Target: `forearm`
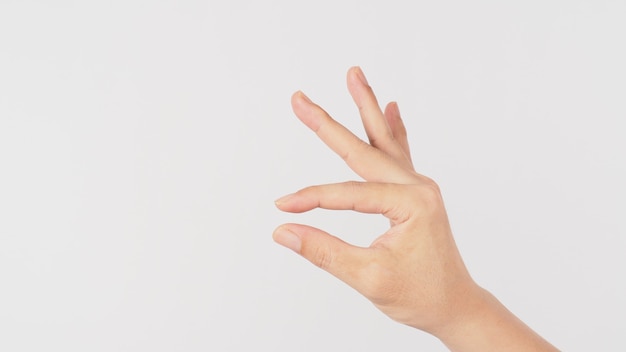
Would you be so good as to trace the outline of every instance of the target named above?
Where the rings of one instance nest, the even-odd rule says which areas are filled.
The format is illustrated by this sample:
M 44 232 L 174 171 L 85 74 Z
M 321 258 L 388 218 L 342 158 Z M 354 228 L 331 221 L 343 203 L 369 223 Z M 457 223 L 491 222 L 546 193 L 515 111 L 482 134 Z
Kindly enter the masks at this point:
M 472 352 L 505 351 L 509 352 L 548 351 L 559 351 L 557 349 L 532 330 L 512 313 L 488 291 L 479 288 L 477 294 L 468 302 L 467 311 L 456 319 L 455 323 L 436 335 L 452 352 Z

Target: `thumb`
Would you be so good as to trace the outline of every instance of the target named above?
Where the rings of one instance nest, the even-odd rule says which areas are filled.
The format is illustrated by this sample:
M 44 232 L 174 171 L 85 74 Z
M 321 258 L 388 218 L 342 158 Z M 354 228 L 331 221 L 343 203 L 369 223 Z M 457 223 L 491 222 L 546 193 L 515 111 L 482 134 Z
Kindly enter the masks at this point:
M 368 249 L 359 247 L 349 244 L 344 241 L 321 230 L 313 227 L 297 224 L 284 224 L 277 228 L 273 234 L 273 239 L 278 243 L 294 251 L 317 266 L 333 275 L 351 286 L 355 286 L 353 281 L 355 277 L 359 277 L 358 273 L 363 269 Z

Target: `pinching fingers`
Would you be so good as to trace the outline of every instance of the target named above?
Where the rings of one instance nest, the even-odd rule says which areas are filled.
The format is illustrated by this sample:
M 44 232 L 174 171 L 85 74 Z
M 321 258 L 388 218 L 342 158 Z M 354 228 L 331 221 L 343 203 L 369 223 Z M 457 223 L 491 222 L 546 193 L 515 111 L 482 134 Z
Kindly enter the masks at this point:
M 374 253 L 366 248 L 361 248 L 350 244 L 322 230 L 309 226 L 298 224 L 285 224 L 278 227 L 274 232 L 273 237 L 276 242 L 293 250 L 317 266 L 327 271 L 341 280 L 356 288 L 359 286 L 358 278 L 362 276 L 360 273 L 371 258 Z

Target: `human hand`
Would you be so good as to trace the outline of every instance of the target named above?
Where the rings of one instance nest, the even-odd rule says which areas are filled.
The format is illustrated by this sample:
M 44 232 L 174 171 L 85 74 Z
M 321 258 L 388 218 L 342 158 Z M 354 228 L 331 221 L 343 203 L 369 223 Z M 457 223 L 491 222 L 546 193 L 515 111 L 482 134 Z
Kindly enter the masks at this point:
M 305 212 L 317 207 L 328 209 L 350 209 L 367 213 L 379 213 L 389 218 L 392 226 L 367 248 L 353 246 L 316 228 L 295 224 L 286 224 L 275 230 L 274 239 L 350 285 L 369 299 L 382 311 L 396 321 L 433 333 L 449 325 L 458 313 L 459 303 L 476 288 L 465 267 L 454 242 L 441 195 L 435 181 L 415 172 L 412 164 L 406 132 L 396 103 L 387 104 L 384 114 L 380 109 L 376 98 L 360 69 L 355 67 L 348 71 L 348 88 L 360 112 L 369 143 L 363 141 L 333 119 L 321 108 L 313 103 L 301 92 L 294 93 L 292 103 L 295 114 L 310 128 L 358 174 L 369 182 L 351 182 L 309 187 L 275 201 L 279 209 L 290 212 Z
M 438 185 L 431 179 L 416 172 L 411 160 L 406 131 L 396 103 L 391 103 L 382 111 L 360 68 L 354 67 L 348 71 L 347 83 L 350 93 L 359 110 L 369 143 L 360 139 L 332 118 L 320 107 L 312 102 L 300 91 L 292 96 L 292 108 L 299 119 L 311 129 L 359 175 L 366 181 L 312 186 L 276 200 L 276 206 L 283 211 L 297 213 L 309 211 L 315 208 L 353 210 L 361 212 L 382 214 L 390 220 L 391 227 L 367 248 L 354 246 L 319 229 L 301 224 L 285 224 L 278 227 L 272 235 L 275 241 L 291 249 L 354 288 L 392 319 L 435 335 L 451 349 L 457 351 L 516 350 L 556 350 L 507 310 L 492 296 L 473 281 L 464 264 L 454 240 Z

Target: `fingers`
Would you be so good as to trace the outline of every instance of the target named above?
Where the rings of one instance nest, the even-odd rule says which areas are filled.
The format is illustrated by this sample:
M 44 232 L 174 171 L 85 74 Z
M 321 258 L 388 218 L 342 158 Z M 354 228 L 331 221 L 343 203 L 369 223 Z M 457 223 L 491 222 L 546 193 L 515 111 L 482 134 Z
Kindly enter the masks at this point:
M 277 228 L 273 233 L 273 237 L 276 242 L 284 246 L 293 250 L 317 266 L 327 271 L 341 280 L 354 287 L 358 285 L 357 279 L 362 275 L 358 275 L 363 269 L 369 254 L 367 249 L 354 246 L 347 243 L 336 237 L 316 228 L 308 226 L 296 224 L 286 224 Z
M 408 160 L 412 164 L 409 144 L 408 143 L 407 132 L 401 117 L 397 102 L 390 102 L 385 109 L 384 115 L 393 135 L 395 139 L 402 149 Z
M 359 67 L 353 67 L 348 71 L 347 80 L 348 88 L 353 99 L 358 108 L 368 138 L 371 145 L 385 152 L 404 165 L 412 166 L 407 155 L 400 144 L 396 141 L 394 132 L 381 110 L 375 95 L 372 89 L 369 85 L 362 71 Z
M 353 99 L 359 110 L 370 144 L 376 147 L 386 146 L 393 142 L 393 136 L 390 128 L 387 123 L 379 106 L 377 100 L 362 71 L 359 67 L 352 67 L 348 72 L 347 79 L 347 83 L 349 91 Z
M 365 213 L 375 213 L 382 214 L 397 224 L 404 222 L 409 218 L 410 212 L 414 210 L 414 206 L 407 206 L 411 199 L 406 185 L 378 183 L 345 182 L 343 183 L 331 184 L 307 187 L 293 194 L 281 198 L 276 201 L 276 206 L 283 211 L 299 213 L 318 208 L 337 210 L 352 210 Z
M 320 107 L 312 102 L 301 92 L 296 92 L 292 97 L 292 106 L 295 113 L 301 121 L 315 132 L 319 138 L 344 160 L 353 171 L 366 180 L 374 182 L 405 183 L 411 183 L 414 177 L 405 166 L 400 164 L 392 157 L 364 142 L 342 125 L 334 120 Z

